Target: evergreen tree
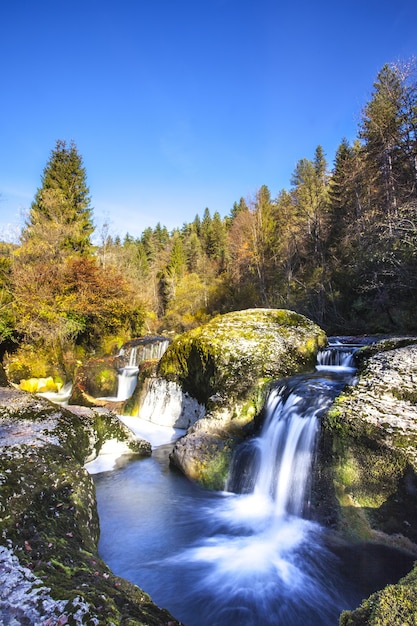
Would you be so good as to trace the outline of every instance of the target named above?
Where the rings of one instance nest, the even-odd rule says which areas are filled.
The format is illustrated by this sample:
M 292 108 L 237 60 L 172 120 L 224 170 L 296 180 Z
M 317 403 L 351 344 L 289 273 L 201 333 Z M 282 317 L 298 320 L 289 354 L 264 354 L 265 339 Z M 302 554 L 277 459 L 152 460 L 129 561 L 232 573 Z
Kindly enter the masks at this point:
M 89 254 L 91 250 L 91 244 L 90 237 L 93 231 L 92 214 L 89 192 L 86 182 L 86 174 L 81 157 L 73 141 L 68 147 L 65 141 L 58 140 L 43 173 L 42 186 L 38 189 L 30 210 L 29 219 L 22 234 L 22 239 L 24 243 L 32 242 L 36 246 L 44 244 L 45 248 L 55 250 L 56 254 L 62 254 L 65 250 L 71 253 Z
M 400 176 L 401 164 L 401 116 L 403 89 L 399 76 L 389 65 L 385 65 L 380 71 L 374 84 L 374 91 L 370 102 L 365 106 L 360 131 L 360 137 L 363 141 L 367 166 L 367 178 L 373 185 L 373 200 L 376 208 L 384 213 L 391 229 L 393 219 L 397 211 L 399 202 L 397 181 Z

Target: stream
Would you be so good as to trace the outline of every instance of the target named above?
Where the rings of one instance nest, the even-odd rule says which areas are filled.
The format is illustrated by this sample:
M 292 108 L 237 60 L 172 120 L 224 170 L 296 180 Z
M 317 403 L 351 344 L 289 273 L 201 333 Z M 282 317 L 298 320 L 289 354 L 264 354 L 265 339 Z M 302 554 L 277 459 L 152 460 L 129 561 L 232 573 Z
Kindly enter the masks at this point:
M 414 557 L 394 549 L 374 544 L 348 544 L 333 532 L 308 519 L 310 479 L 321 415 L 355 373 L 350 352 L 338 350 L 329 354 L 321 353 L 315 373 L 280 380 L 272 389 L 265 407 L 265 417 L 261 432 L 238 449 L 230 473 L 226 491 L 213 493 L 202 489 L 168 466 L 173 439 L 181 433 L 151 425 L 138 418 L 127 418 L 128 425 L 139 435 L 151 440 L 153 451 L 152 458 L 130 461 L 112 470 L 94 474 L 101 528 L 99 553 L 115 573 L 140 586 L 160 606 L 166 608 L 187 626 L 337 626 L 341 611 L 354 608 L 372 592 L 398 579 L 411 569 Z

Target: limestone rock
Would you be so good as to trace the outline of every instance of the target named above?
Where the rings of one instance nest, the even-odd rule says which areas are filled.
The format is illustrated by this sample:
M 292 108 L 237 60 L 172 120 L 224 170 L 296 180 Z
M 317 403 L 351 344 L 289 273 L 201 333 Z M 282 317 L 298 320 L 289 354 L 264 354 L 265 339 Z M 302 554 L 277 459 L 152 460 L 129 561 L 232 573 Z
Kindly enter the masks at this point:
M 142 625 L 178 624 L 167 611 L 158 608 L 142 590 L 113 574 L 97 554 L 99 527 L 93 482 L 83 466 L 86 459 L 95 453 L 108 437 L 124 437 L 124 427 L 116 433 L 118 420 L 107 413 L 97 413 L 84 407 L 61 408 L 42 398 L 14 389 L 0 387 L 0 623 L 33 626 L 51 624 Z
M 325 419 L 322 443 L 327 444 L 322 452 L 321 473 L 329 472 L 328 485 L 334 484 L 335 503 L 339 508 L 338 528 L 356 539 L 387 543 L 417 556 L 417 347 L 415 338 L 382 341 L 361 351 L 359 355 L 360 365 L 357 382 L 339 397 Z M 340 619 L 341 626 L 387 626 L 416 623 L 417 571 L 416 566 L 403 580 L 371 595 L 357 610 L 344 612 Z

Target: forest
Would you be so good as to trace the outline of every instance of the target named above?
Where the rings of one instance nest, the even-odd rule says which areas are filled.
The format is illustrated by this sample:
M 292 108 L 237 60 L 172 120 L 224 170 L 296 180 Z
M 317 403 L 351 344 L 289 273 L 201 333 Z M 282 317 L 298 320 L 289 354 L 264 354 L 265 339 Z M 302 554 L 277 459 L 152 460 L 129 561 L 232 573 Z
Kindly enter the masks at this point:
M 254 307 L 288 308 L 308 316 L 330 334 L 417 332 L 417 86 L 415 61 L 385 65 L 378 73 L 368 102 L 364 106 L 354 142 L 342 139 L 331 166 L 319 144 L 312 155 L 299 159 L 288 187 L 273 198 L 266 184 L 253 192 L 253 197 L 237 199 L 225 218 L 207 208 L 202 215 L 170 232 L 161 224 L 145 229 L 140 237 L 112 238 L 107 224 L 94 234 L 98 245 L 92 243 L 94 228 L 92 202 L 82 159 L 75 144 L 59 139 L 47 162 L 18 244 L 0 243 L 0 345 L 9 353 L 18 351 L 33 368 L 33 357 L 75 364 L 88 355 L 112 353 L 128 339 L 146 334 L 176 334 L 206 322 L 216 314 Z

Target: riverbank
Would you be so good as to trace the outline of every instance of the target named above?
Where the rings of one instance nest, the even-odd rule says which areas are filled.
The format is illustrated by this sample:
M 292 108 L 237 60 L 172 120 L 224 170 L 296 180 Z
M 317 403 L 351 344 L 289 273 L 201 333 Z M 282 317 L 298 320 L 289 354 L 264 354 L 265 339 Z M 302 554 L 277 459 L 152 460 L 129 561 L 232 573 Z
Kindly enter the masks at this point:
M 141 589 L 114 575 L 97 554 L 99 527 L 93 482 L 83 466 L 86 460 L 94 457 L 106 440 L 124 441 L 126 454 L 150 455 L 150 445 L 134 438 L 130 430 L 108 411 L 86 409 L 82 407 L 61 408 L 42 398 L 12 388 L 0 388 L 0 512 L 0 625 L 5 626 L 61 626 L 65 624 L 118 625 L 144 624 L 155 626 L 179 624 L 168 612 L 156 606 Z
M 417 546 L 417 351 L 416 339 L 411 337 L 385 340 L 363 349 L 358 354 L 359 371 L 356 384 L 346 390 L 335 402 L 328 416 L 328 424 L 332 425 L 333 432 L 340 432 L 339 440 L 344 443 L 336 451 L 333 437 L 334 459 L 337 455 L 341 461 L 335 483 L 344 517 L 344 524 L 359 534 L 364 533 L 370 540 L 405 549 L 415 554 Z M 388 586 L 370 596 L 354 611 L 343 612 L 340 621 L 341 626 L 399 626 L 416 623 L 417 589 L 417 566 L 396 584 Z

